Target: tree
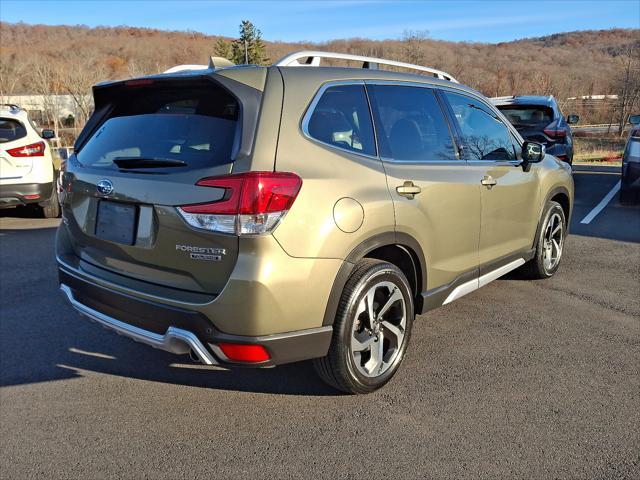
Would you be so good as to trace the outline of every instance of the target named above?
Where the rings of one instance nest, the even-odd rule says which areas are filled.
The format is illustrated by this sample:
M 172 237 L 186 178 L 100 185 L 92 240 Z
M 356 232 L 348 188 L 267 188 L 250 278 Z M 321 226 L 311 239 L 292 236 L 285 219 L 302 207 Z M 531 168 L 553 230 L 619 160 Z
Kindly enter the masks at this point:
M 269 60 L 266 54 L 265 46 L 261 38 L 261 31 L 257 28 L 248 20 L 243 20 L 239 27 L 240 34 L 239 38 L 233 41 L 231 45 L 232 61 L 237 64 L 254 64 L 259 65 L 266 64 Z
M 630 114 L 640 105 L 640 46 L 636 45 L 629 45 L 622 57 L 623 66 L 615 81 L 615 89 L 618 95 L 616 109 L 618 121 L 618 135 L 622 135 Z
M 219 38 L 216 42 L 214 47 L 214 51 L 215 55 L 220 57 L 225 58 L 231 61 L 234 61 L 233 51 L 232 46 L 232 42 L 223 38 Z
M 424 48 L 429 32 L 425 30 L 416 31 L 412 30 L 404 30 L 402 40 L 405 58 L 407 59 L 408 63 L 417 64 L 422 64 L 424 57 Z

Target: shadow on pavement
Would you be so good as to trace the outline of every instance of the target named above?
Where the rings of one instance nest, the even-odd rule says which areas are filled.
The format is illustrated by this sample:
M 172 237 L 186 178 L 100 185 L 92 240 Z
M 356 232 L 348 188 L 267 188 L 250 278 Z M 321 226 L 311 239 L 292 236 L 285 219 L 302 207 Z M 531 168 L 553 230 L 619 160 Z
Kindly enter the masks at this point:
M 272 369 L 235 369 L 229 370 L 192 364 L 188 356 L 177 356 L 139 344 L 106 330 L 82 317 L 66 303 L 59 291 L 53 246 L 55 227 L 24 229 L 0 229 L 0 268 L 0 304 L 2 308 L 0 323 L 0 386 L 7 386 L 79 378 L 89 371 L 149 381 L 203 388 L 295 395 L 315 395 L 328 396 L 339 394 L 325 385 L 317 378 L 309 362 L 282 366 Z

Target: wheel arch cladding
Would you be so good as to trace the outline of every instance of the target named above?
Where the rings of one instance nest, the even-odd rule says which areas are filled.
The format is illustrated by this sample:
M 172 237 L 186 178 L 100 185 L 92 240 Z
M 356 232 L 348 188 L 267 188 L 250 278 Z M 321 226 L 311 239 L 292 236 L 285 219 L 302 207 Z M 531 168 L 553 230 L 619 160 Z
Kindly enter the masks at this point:
M 423 298 L 422 293 L 426 286 L 426 277 L 427 273 L 424 255 L 417 240 L 406 234 L 390 232 L 374 236 L 363 242 L 349 254 L 337 274 L 328 300 L 322 325 L 333 325 L 338 305 L 345 285 L 351 274 L 356 263 L 363 258 L 372 258 L 386 261 L 395 265 L 402 271 L 407 278 L 414 297 L 414 312 L 422 311 Z

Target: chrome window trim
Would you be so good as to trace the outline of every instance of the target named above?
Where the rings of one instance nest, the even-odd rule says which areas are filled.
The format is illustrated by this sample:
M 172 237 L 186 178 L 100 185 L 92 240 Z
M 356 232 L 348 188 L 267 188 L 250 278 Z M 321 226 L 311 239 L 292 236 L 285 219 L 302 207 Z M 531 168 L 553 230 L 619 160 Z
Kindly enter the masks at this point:
M 371 116 L 373 114 L 366 86 L 371 85 L 380 85 L 403 86 L 422 88 L 434 90 L 450 90 L 454 93 L 461 93 L 482 102 L 501 117 L 502 115 L 497 108 L 484 100 L 479 96 L 468 91 L 464 88 L 457 88 L 458 84 L 444 85 L 427 82 L 369 79 L 355 79 L 353 80 L 346 80 L 328 81 L 321 85 L 306 109 L 301 121 L 300 127 L 304 136 L 316 144 L 367 159 L 380 161 L 386 163 L 413 165 L 432 165 L 436 166 L 457 165 L 476 165 L 481 163 L 490 164 L 500 163 L 517 166 L 521 165 L 521 160 L 507 161 L 481 160 L 471 160 L 460 158 L 455 160 L 437 161 L 420 161 L 400 160 L 379 156 L 377 134 L 373 117 L 372 121 L 375 143 L 376 155 L 371 155 L 340 147 L 324 142 L 313 137 L 309 134 L 308 125 L 315 109 L 325 91 L 333 86 L 364 85 Z M 515 135 L 517 139 L 522 138 L 516 130 L 505 124 L 509 131 Z M 445 121 L 449 122 L 443 112 Z

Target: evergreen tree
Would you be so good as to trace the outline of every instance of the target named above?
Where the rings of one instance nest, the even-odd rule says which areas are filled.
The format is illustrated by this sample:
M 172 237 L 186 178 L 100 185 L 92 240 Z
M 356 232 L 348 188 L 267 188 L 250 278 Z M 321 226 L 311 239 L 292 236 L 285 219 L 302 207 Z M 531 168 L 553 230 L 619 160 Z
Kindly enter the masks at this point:
M 216 43 L 214 47 L 214 51 L 215 55 L 224 58 L 234 62 L 234 58 L 232 48 L 232 42 L 223 38 L 219 38 Z
M 248 20 L 243 20 L 239 28 L 240 34 L 239 38 L 233 41 L 231 48 L 232 61 L 237 64 L 254 64 L 259 65 L 266 64 L 269 60 L 266 55 L 264 43 L 261 38 L 261 31 L 257 28 Z

